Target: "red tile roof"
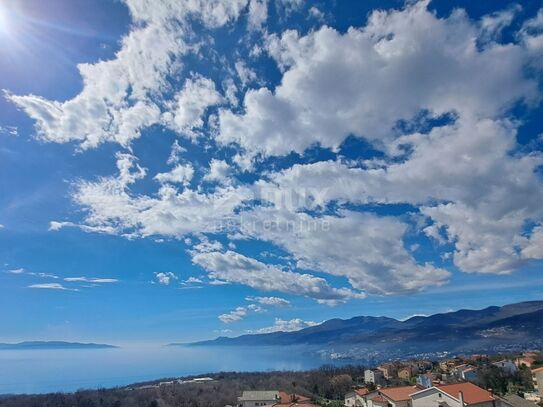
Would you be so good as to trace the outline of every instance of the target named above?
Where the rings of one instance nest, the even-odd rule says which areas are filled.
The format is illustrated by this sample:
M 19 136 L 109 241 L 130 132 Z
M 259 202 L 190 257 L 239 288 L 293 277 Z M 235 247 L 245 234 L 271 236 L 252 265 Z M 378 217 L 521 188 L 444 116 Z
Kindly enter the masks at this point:
M 356 394 L 360 395 L 358 396 L 363 396 L 369 393 L 369 390 L 366 388 L 359 388 L 354 390 Z
M 310 403 L 310 398 L 297 394 L 289 394 L 280 390 L 279 394 L 280 402 L 274 405 L 274 407 L 320 407 Z
M 387 403 L 387 401 L 382 395 L 378 395 L 371 400 L 374 402 L 383 403 Z
M 461 383 L 438 386 L 438 389 L 456 399 L 460 398 L 459 397 L 459 392 L 463 393 L 464 402 L 468 404 L 475 404 L 495 400 L 495 399 L 490 392 L 475 385 L 469 382 Z
M 410 394 L 412 394 L 419 390 L 416 386 L 404 386 L 400 387 L 381 388 L 380 391 L 384 396 L 394 401 L 402 401 L 410 399 Z

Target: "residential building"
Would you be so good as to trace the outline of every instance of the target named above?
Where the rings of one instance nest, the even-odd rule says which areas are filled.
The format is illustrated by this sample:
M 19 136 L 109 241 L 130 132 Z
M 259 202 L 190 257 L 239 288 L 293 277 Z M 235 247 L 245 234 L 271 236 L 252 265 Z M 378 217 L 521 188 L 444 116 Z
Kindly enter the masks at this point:
M 411 400 L 410 395 L 415 392 L 419 390 L 416 386 L 402 386 L 400 387 L 395 387 L 383 388 L 379 389 L 380 395 L 384 397 L 387 402 L 386 407 L 411 407 Z
M 515 363 L 517 367 L 525 366 L 529 368 L 531 368 L 535 361 L 535 357 L 531 356 L 523 355 L 523 356 L 516 359 Z
M 289 394 L 285 392 L 272 390 L 273 391 L 244 391 L 241 397 L 238 397 L 238 407 L 259 407 L 263 406 L 276 407 L 320 407 L 310 402 L 310 398 L 297 394 Z
M 515 394 L 509 394 L 502 397 L 510 406 L 515 407 L 537 407 L 537 405 L 532 401 L 527 400 Z
M 494 362 L 491 364 L 511 374 L 515 373 L 517 371 L 517 367 L 513 361 L 509 360 L 503 360 L 496 362 Z
M 281 401 L 279 391 L 275 390 L 269 391 L 243 391 L 242 396 L 238 398 L 238 407 L 258 407 L 275 405 Z
M 463 364 L 456 366 L 451 369 L 451 373 L 458 378 L 464 379 L 464 374 L 463 376 L 464 371 L 474 369 L 474 366 L 467 364 Z
M 376 385 L 384 385 L 386 382 L 383 372 L 379 370 L 375 369 L 369 369 L 364 371 L 364 381 L 367 383 L 372 383 Z
M 411 379 L 412 375 L 412 368 L 410 367 L 404 367 L 400 369 L 399 368 L 397 375 L 399 379 L 403 380 L 408 381 Z
M 478 369 L 474 367 L 469 367 L 471 368 L 463 369 L 460 374 L 460 375 L 462 379 L 468 381 L 473 382 L 477 382 L 478 378 L 478 374 L 477 373 Z
M 439 363 L 440 369 L 445 372 L 448 372 L 452 370 L 455 366 L 459 364 L 460 363 L 456 360 L 444 360 Z
M 411 395 L 412 407 L 465 407 L 469 406 L 484 407 L 505 407 L 509 405 L 488 391 L 481 388 L 470 382 L 451 384 L 437 387 L 433 387 L 415 392 Z
M 375 396 L 369 400 L 368 405 L 368 407 L 388 407 L 388 402 L 381 394 L 377 394 L 379 395 Z
M 431 373 L 425 373 L 427 374 L 422 374 L 417 376 L 416 383 L 420 388 L 429 388 L 433 386 L 435 378 L 433 374 Z
M 344 401 L 345 406 L 350 407 L 365 407 L 366 403 L 364 398 L 369 392 L 367 388 L 361 388 L 353 390 L 345 395 L 345 403 Z
M 396 365 L 392 363 L 386 363 L 377 367 L 377 370 L 380 370 L 383 374 L 384 378 L 388 380 L 396 376 L 398 369 Z
M 297 394 L 289 394 L 285 392 L 279 391 L 279 402 L 273 405 L 275 407 L 321 407 L 317 405 L 312 403 L 311 402 L 310 398 Z
M 532 372 L 533 383 L 535 392 L 539 393 L 539 397 L 543 397 L 543 367 L 539 367 L 541 368 L 534 369 L 530 372 Z

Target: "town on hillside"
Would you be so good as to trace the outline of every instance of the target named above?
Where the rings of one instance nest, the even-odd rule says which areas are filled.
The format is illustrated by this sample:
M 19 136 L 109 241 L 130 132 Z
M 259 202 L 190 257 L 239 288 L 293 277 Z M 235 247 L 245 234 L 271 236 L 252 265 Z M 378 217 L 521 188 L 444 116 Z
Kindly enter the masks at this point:
M 388 362 L 371 369 L 364 370 L 362 378 L 354 378 L 351 390 L 344 395 L 344 400 L 341 404 L 345 407 L 532 407 L 543 406 L 543 354 L 538 352 L 527 352 L 515 357 L 502 357 L 483 355 L 474 355 L 438 361 L 422 360 Z M 314 407 L 321 406 L 340 407 L 338 402 L 330 400 L 317 400 L 298 394 L 275 390 L 250 390 L 243 392 L 237 401 L 237 407 Z

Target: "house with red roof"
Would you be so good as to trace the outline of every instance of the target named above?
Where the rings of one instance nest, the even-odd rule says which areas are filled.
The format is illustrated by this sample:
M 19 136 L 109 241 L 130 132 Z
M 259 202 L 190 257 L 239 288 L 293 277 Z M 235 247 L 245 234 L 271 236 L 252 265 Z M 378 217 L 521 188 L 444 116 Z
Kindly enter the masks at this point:
M 419 387 L 413 386 L 402 386 L 400 387 L 394 387 L 378 388 L 377 390 L 369 392 L 360 397 L 360 402 L 359 407 L 411 407 L 410 394 L 420 389 Z
M 436 386 L 418 391 L 411 394 L 412 407 L 505 407 L 509 407 L 508 403 L 498 397 L 494 396 L 491 392 L 481 388 L 470 382 L 464 382 L 462 383 Z
M 369 392 L 367 388 L 359 388 L 350 392 L 345 395 L 345 401 L 344 403 L 346 407 L 365 407 L 366 405 L 364 398 Z

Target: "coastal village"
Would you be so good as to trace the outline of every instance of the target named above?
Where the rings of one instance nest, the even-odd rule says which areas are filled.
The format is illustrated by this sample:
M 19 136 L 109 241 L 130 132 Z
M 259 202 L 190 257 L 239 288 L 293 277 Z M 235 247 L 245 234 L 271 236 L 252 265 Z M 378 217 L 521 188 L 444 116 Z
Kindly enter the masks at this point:
M 514 358 L 498 358 L 485 355 L 475 355 L 439 361 L 419 360 L 404 362 L 399 361 L 384 363 L 372 369 L 366 369 L 360 383 L 353 383 L 352 389 L 346 393 L 341 404 L 345 407 L 535 407 L 543 405 L 543 355 L 538 352 L 526 352 Z M 237 407 L 316 407 L 326 405 L 333 407 L 340 407 L 339 403 L 331 400 L 315 400 L 302 395 L 275 390 L 251 390 L 243 392 L 237 401 Z M 488 387 L 492 384 L 499 388 Z

